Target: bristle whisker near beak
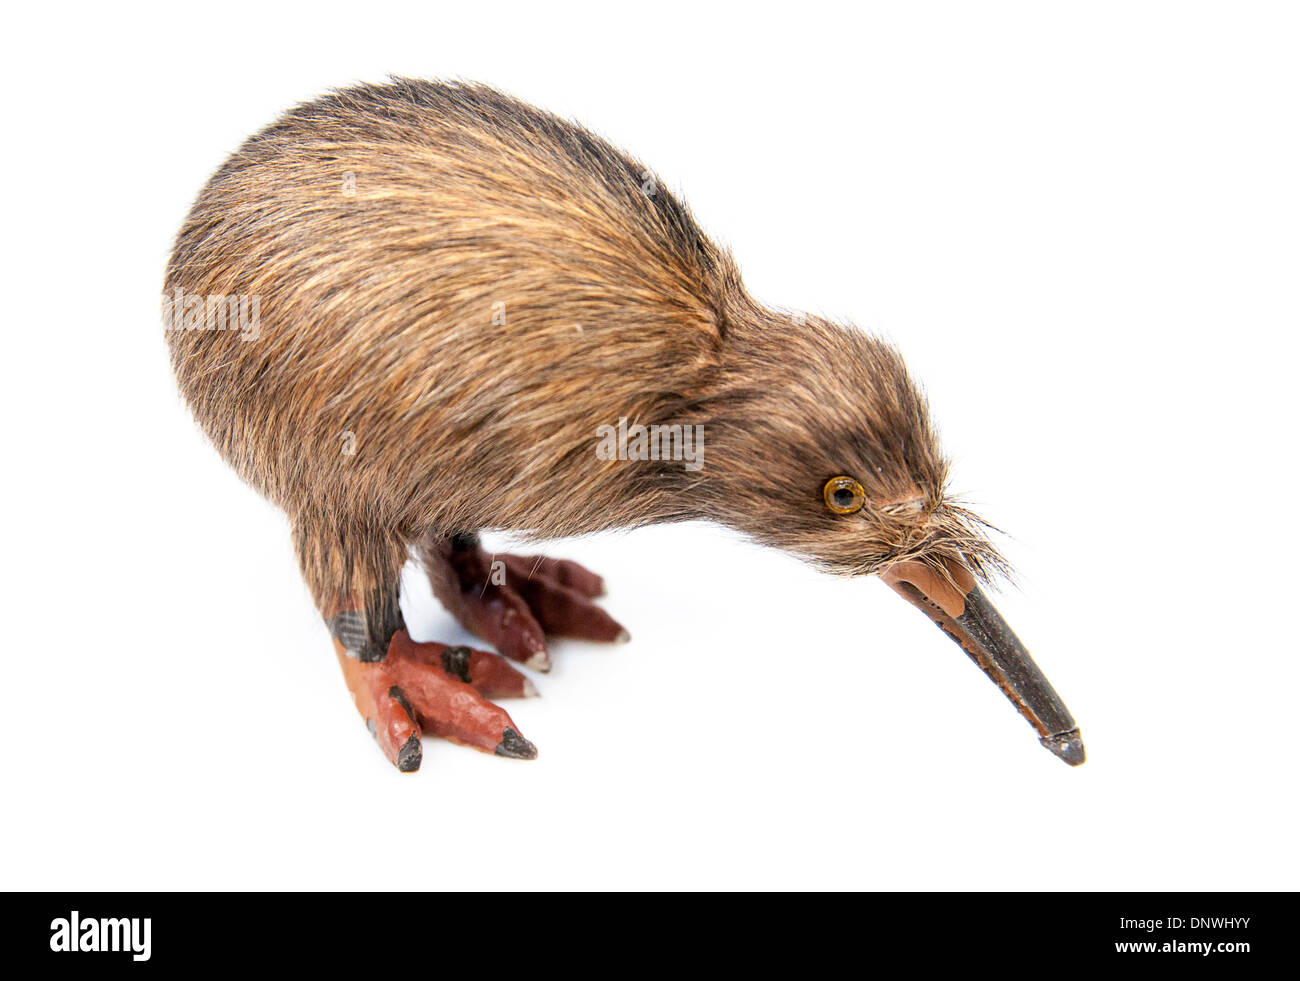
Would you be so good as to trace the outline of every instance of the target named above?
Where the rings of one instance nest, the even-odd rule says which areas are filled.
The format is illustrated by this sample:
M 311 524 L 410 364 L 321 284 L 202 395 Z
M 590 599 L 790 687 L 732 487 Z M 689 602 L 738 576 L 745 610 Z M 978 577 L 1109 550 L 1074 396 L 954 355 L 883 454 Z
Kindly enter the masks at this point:
M 998 579 L 1015 584 L 1014 570 L 999 548 L 993 543 L 991 535 L 1005 536 L 1005 532 L 999 527 L 984 519 L 974 512 L 956 503 L 950 502 L 944 506 L 960 531 L 952 537 L 958 542 L 963 556 L 977 578 L 986 584 L 992 585 Z
M 918 561 L 952 584 L 947 562 L 954 560 L 961 562 L 985 585 L 994 585 L 998 580 L 1014 582 L 1014 574 L 1010 565 L 992 540 L 991 536 L 1004 534 L 1000 529 L 971 510 L 946 497 L 934 510 L 925 521 L 923 537 L 914 542 L 909 539 L 889 556 L 886 564 L 904 561 Z

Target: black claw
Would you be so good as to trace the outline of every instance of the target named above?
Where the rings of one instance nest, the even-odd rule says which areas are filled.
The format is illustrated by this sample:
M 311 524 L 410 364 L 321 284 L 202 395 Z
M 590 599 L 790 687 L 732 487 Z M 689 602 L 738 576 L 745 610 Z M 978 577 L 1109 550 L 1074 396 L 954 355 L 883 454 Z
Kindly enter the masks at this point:
M 519 759 L 531 760 L 537 758 L 537 749 L 531 742 L 518 734 L 514 729 L 506 727 L 503 733 L 502 740 L 495 750 L 496 755 Z
M 413 772 L 419 769 L 422 761 L 422 746 L 419 735 L 412 733 L 399 751 L 397 761 L 399 772 Z

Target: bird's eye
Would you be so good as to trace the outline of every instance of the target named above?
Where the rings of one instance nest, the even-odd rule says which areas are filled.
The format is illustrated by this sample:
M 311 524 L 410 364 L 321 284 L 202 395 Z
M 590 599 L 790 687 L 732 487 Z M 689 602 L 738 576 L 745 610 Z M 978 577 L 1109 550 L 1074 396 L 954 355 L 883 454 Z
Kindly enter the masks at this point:
M 823 494 L 826 505 L 833 513 L 844 515 L 855 513 L 863 507 L 866 499 L 863 487 L 857 480 L 846 476 L 838 476 L 828 480 L 824 487 Z

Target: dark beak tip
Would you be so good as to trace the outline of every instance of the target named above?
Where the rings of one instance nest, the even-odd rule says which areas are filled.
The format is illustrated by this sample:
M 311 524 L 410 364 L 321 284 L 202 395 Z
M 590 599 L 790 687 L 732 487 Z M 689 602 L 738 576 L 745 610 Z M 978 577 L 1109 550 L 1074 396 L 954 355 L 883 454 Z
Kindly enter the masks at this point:
M 1067 732 L 1041 737 L 1040 742 L 1056 756 L 1071 766 L 1078 766 L 1086 762 L 1086 752 L 1081 737 L 1080 730 L 1076 728 Z

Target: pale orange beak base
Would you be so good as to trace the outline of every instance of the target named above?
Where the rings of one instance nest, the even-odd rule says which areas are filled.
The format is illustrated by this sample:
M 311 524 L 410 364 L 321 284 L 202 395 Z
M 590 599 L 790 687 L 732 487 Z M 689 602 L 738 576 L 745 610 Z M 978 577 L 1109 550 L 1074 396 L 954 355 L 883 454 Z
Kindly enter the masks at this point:
M 887 569 L 880 576 L 896 591 L 923 612 L 960 645 L 974 662 L 992 679 L 1040 735 L 1040 743 L 1071 766 L 1082 765 L 1086 757 L 1078 725 L 1026 649 L 977 585 L 971 571 L 956 562 L 946 563 L 955 585 L 920 562 L 906 560 Z

